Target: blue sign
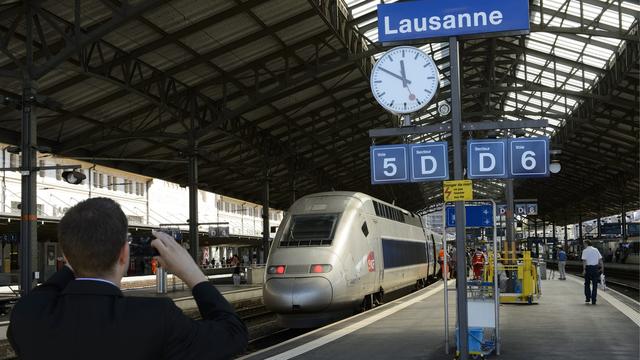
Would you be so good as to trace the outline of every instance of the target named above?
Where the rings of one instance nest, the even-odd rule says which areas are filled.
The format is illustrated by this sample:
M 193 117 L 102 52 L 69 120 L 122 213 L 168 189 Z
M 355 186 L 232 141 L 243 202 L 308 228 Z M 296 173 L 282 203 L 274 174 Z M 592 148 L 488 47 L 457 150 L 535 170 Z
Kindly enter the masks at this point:
M 491 205 L 472 205 L 468 206 L 465 206 L 465 227 L 493 227 L 494 222 L 493 219 L 493 209 Z M 446 227 L 455 227 L 456 223 L 455 212 L 455 207 L 446 207 Z
M 372 146 L 370 149 L 371 167 L 371 174 L 372 184 L 409 182 L 408 150 L 407 146 L 401 144 L 399 145 Z
M 527 215 L 538 215 L 538 205 L 534 203 L 532 204 L 526 204 Z
M 505 204 L 498 204 L 497 207 L 497 215 L 500 216 L 506 216 L 507 209 L 507 205 Z
M 377 5 L 378 21 L 378 33 L 379 41 L 383 42 L 444 37 L 501 32 L 529 32 L 529 0 L 473 0 L 449 0 L 445 1 L 429 0 Z
M 549 149 L 549 137 L 536 137 L 534 138 L 511 139 L 509 144 L 510 158 L 510 175 L 515 178 L 520 177 L 544 177 L 549 176 L 549 164 L 550 160 Z
M 526 204 L 514 204 L 514 210 L 515 215 L 527 215 L 527 208 Z
M 411 161 L 411 181 L 416 182 L 436 180 L 446 180 L 449 178 L 447 142 L 433 142 L 431 143 L 414 144 L 409 146 Z
M 467 160 L 468 166 L 467 179 L 500 178 L 508 178 L 507 165 L 507 139 L 484 139 L 482 140 L 469 140 L 467 143 Z

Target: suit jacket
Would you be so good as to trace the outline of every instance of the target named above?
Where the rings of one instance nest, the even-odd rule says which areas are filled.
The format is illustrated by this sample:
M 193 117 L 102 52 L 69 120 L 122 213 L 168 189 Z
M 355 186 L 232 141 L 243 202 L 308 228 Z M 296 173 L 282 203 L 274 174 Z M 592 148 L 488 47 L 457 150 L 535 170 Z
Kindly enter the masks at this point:
M 206 281 L 193 287 L 192 292 L 202 317 L 199 321 L 189 318 L 168 298 L 124 297 L 119 288 L 106 282 L 86 280 L 75 280 L 72 271 L 65 267 L 17 303 L 12 310 L 8 339 L 21 360 L 39 359 L 225 359 L 244 351 L 248 340 L 247 329 L 230 305 L 213 285 Z

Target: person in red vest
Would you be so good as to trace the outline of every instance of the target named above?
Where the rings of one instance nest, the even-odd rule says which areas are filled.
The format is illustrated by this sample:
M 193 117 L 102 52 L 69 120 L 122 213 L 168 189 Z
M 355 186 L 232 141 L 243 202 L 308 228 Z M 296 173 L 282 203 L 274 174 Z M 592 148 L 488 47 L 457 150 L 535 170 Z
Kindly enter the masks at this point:
M 151 259 L 151 268 L 152 274 L 156 274 L 157 266 L 157 261 L 155 257 Z
M 478 248 L 472 257 L 471 263 L 472 263 L 473 270 L 474 274 L 474 280 L 481 280 L 482 276 L 482 272 L 484 267 L 485 260 L 485 256 L 483 252 Z
M 438 258 L 438 262 L 440 266 L 440 274 L 444 279 L 444 275 L 443 275 L 445 271 L 448 272 L 448 270 L 444 268 L 444 250 L 442 247 L 439 251 Z

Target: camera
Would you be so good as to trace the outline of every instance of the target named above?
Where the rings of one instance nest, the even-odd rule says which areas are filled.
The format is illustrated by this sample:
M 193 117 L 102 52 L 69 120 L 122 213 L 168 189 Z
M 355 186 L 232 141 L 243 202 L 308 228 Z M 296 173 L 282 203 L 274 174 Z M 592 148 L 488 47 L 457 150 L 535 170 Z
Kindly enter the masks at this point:
M 132 236 L 130 239 L 130 254 L 133 256 L 151 257 L 156 256 L 160 256 L 157 250 L 151 246 L 151 243 L 155 238 L 151 236 Z

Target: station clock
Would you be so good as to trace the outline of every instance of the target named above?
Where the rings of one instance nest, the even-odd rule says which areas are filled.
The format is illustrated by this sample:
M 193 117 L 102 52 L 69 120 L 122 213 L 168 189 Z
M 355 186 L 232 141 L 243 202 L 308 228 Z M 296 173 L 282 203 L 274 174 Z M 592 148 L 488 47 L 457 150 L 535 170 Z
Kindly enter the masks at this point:
M 415 112 L 428 105 L 438 90 L 439 82 L 438 68 L 432 58 L 420 49 L 409 46 L 400 46 L 387 51 L 375 64 L 371 74 L 370 83 L 372 92 L 377 102 L 388 111 L 397 114 L 407 114 Z

